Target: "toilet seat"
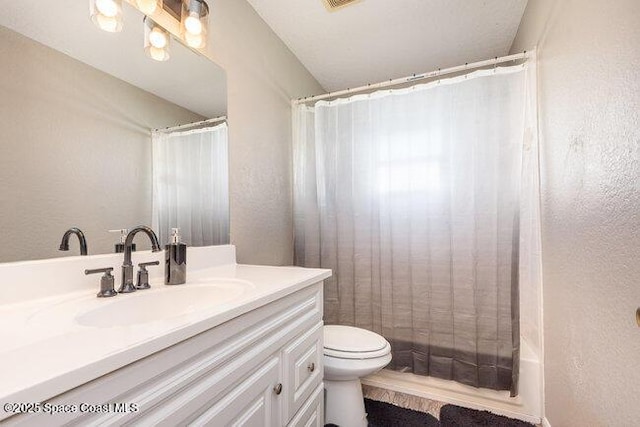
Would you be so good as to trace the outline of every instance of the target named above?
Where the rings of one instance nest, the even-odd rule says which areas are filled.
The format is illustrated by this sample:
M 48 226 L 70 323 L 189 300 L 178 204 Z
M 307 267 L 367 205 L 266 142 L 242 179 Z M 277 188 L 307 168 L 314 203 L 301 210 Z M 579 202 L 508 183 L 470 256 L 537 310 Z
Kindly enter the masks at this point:
M 359 360 L 372 359 L 380 357 L 384 357 L 390 353 L 390 344 L 387 343 L 387 346 L 380 350 L 373 352 L 345 352 L 328 349 L 324 349 L 324 355 L 328 357 L 332 357 L 338 359 L 350 359 Z
M 364 329 L 349 326 L 337 325 L 326 325 L 324 328 L 324 347 L 323 352 L 325 356 L 342 359 L 372 359 L 389 355 L 391 348 L 387 340 L 378 334 Z

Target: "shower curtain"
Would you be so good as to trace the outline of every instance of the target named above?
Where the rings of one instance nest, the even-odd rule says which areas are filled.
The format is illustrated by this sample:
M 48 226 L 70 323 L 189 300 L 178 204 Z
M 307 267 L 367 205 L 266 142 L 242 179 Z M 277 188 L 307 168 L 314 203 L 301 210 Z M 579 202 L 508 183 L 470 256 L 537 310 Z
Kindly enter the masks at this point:
M 532 145 L 536 111 L 527 98 L 527 65 L 477 71 L 467 75 L 402 89 L 296 106 L 293 113 L 294 147 L 294 191 L 295 263 L 302 266 L 332 268 L 333 276 L 325 282 L 325 323 L 359 326 L 382 334 L 392 345 L 391 369 L 454 380 L 471 386 L 510 390 L 516 395 L 519 353 L 518 289 L 519 281 L 521 211 L 535 205 L 536 201 L 521 202 L 523 181 L 532 185 L 530 160 L 537 155 L 537 145 Z M 523 161 L 528 165 L 524 180 Z
M 161 242 L 168 242 L 171 228 L 180 228 L 181 239 L 190 246 L 205 246 L 229 243 L 228 149 L 228 128 L 226 122 L 218 125 L 193 130 L 170 132 L 159 131 L 152 134 L 153 182 L 152 222 Z

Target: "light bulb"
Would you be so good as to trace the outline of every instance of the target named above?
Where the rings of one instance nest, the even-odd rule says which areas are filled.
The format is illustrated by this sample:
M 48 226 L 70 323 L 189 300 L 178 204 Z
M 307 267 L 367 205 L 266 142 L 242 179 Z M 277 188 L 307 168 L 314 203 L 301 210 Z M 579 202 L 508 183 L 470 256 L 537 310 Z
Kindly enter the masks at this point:
M 113 17 L 106 16 L 102 14 L 98 14 L 96 17 L 96 21 L 99 28 L 105 31 L 110 32 L 118 32 L 119 23 L 117 19 Z
M 195 48 L 200 48 L 204 47 L 204 39 L 202 35 L 203 34 L 192 34 L 186 31 L 185 36 L 185 42 L 186 40 L 188 46 Z
M 197 35 L 201 34 L 202 30 L 202 24 L 197 13 L 192 12 L 185 20 L 184 26 L 187 32 L 192 34 Z
M 139 9 L 146 15 L 150 15 L 155 13 L 158 7 L 157 0 L 137 0 L 137 4 Z
M 157 61 L 165 61 L 170 58 L 169 45 L 170 41 L 168 32 L 154 22 L 151 18 L 145 17 L 144 21 L 145 29 L 145 34 L 144 45 L 147 56 Z
M 149 34 L 149 42 L 152 46 L 156 48 L 163 49 L 167 45 L 168 41 L 167 36 L 164 31 L 157 27 L 154 27 Z
M 209 9 L 207 3 L 203 0 L 182 0 L 180 35 L 186 44 L 190 47 L 198 49 L 204 48 L 207 42 L 208 22 Z
M 169 58 L 167 54 L 163 48 L 159 48 L 151 46 L 148 49 L 149 56 L 153 59 L 157 61 L 164 61 L 168 59 L 170 59 Z
M 95 5 L 99 12 L 103 15 L 108 18 L 112 18 L 116 16 L 118 12 L 118 5 L 112 0 L 96 0 Z

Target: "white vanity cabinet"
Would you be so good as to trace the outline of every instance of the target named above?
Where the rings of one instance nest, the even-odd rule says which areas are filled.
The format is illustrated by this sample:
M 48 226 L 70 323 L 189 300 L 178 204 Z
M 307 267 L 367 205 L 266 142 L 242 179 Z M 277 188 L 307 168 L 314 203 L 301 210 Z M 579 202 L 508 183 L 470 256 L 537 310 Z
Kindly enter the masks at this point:
M 70 413 L 57 415 L 31 414 L 16 415 L 5 420 L 7 425 L 113 425 L 174 426 L 181 425 L 240 426 L 323 426 L 322 305 L 322 282 L 309 286 L 260 307 L 253 307 L 242 314 L 217 326 L 48 400 L 51 405 L 86 405 Z M 95 412 L 101 406 L 105 412 Z

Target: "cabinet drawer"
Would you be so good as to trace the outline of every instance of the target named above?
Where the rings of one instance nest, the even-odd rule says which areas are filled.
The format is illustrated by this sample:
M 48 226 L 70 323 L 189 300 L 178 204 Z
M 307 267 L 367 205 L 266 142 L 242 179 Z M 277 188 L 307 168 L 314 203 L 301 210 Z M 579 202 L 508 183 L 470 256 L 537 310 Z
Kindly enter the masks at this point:
M 315 390 L 312 395 L 295 416 L 288 426 L 289 427 L 324 427 L 324 387 L 322 382 Z
M 323 377 L 322 348 L 323 344 L 322 337 L 322 322 L 318 322 L 312 329 L 286 346 L 283 352 L 283 365 L 285 370 L 283 374 L 284 385 L 288 391 L 283 414 L 285 423 L 289 421 L 309 398 L 321 382 Z

